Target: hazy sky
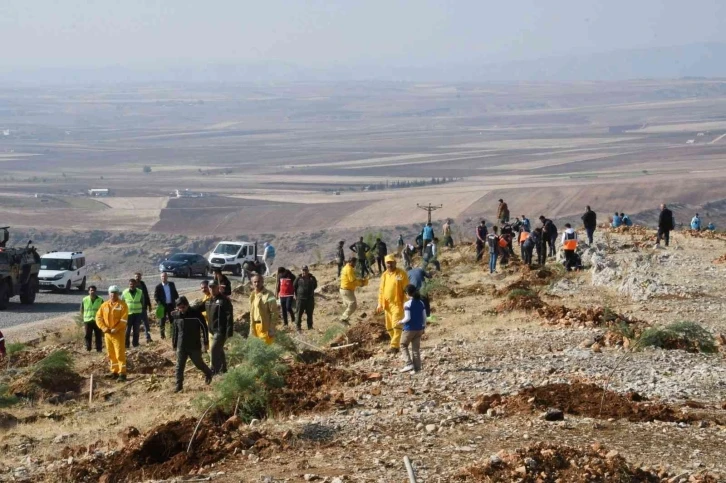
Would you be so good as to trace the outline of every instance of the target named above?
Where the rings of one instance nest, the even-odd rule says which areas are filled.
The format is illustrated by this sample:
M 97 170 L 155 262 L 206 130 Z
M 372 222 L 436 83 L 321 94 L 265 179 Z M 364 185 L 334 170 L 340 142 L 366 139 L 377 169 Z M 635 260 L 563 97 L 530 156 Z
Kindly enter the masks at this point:
M 416 1 L 374 0 L 349 1 L 255 0 L 0 0 L 0 67 L 36 67 L 87 66 L 276 60 L 310 66 L 380 63 L 404 65 L 431 65 L 436 63 L 539 58 L 553 55 L 609 51 L 616 49 L 726 41 L 726 2 L 722 0 L 503 0 Z

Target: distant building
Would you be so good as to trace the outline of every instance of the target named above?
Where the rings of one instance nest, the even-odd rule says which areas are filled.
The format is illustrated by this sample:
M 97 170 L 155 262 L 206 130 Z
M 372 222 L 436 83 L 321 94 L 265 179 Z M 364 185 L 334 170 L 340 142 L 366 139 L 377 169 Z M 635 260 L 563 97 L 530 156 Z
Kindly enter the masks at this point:
M 687 144 L 694 144 L 695 142 L 695 140 L 693 139 L 689 139 L 691 140 L 687 140 L 686 143 Z
M 203 193 L 191 191 L 189 189 L 181 190 L 180 190 L 176 189 L 173 195 L 177 198 L 200 198 L 205 196 L 205 194 Z
M 88 195 L 94 197 L 104 197 L 109 196 L 111 195 L 111 191 L 107 188 L 102 188 L 104 189 L 89 189 L 88 191 Z

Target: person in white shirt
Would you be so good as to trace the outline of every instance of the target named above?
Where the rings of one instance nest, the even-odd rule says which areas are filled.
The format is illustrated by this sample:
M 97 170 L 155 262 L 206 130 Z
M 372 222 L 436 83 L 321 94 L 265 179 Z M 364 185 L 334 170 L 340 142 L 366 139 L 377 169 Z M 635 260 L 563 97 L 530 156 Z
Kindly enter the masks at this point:
M 571 226 L 568 222 L 565 226 L 565 230 L 562 236 L 561 241 L 565 257 L 565 266 L 568 271 L 577 268 L 578 263 L 577 262 L 576 250 L 578 245 L 578 236 L 576 231 Z

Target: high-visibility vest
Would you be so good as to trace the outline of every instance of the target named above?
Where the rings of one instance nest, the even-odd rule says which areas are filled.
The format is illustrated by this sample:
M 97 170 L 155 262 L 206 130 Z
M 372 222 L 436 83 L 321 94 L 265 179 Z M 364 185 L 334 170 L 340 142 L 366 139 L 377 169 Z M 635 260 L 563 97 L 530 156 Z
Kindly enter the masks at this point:
M 566 238 L 563 244 L 563 248 L 566 250 L 576 250 L 577 248 L 578 243 L 576 238 L 576 234 L 573 232 L 572 234 L 565 234 Z M 574 237 L 573 238 L 569 238 L 570 235 Z
M 530 233 L 526 231 L 522 231 L 521 233 L 520 231 L 519 242 L 522 243 L 528 239 L 530 235 Z
M 103 299 L 101 297 L 97 297 L 92 301 L 90 296 L 86 296 L 82 301 L 83 307 L 83 319 L 84 323 L 92 322 L 95 321 L 97 312 L 103 303 Z
M 125 289 L 122 296 L 128 307 L 128 311 L 129 315 L 137 314 L 141 314 L 143 307 L 143 294 L 141 289 L 136 288 L 136 296 L 132 296 L 132 295 L 129 289 Z

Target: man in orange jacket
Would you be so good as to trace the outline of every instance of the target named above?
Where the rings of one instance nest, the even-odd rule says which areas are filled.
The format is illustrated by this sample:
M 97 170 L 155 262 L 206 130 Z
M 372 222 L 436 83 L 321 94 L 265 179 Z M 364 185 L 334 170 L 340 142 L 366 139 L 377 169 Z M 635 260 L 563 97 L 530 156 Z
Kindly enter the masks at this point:
M 385 312 L 385 318 L 386 328 L 391 339 L 389 353 L 394 354 L 399 352 L 402 329 L 397 323 L 404 318 L 404 303 L 406 302 L 405 289 L 409 283 L 407 273 L 403 270 L 396 267 L 396 263 L 395 256 L 391 255 L 385 256 L 386 270 L 381 276 L 378 303 L 376 313 Z
M 109 378 L 123 382 L 127 380 L 126 369 L 125 335 L 128 316 L 128 308 L 126 304 L 119 296 L 121 292 L 120 287 L 113 285 L 108 288 L 109 299 L 101 305 L 96 315 L 96 324 L 100 330 L 104 333 L 104 338 L 111 366 L 111 374 L 108 375 Z

